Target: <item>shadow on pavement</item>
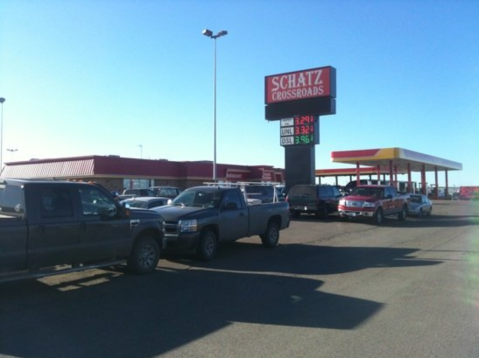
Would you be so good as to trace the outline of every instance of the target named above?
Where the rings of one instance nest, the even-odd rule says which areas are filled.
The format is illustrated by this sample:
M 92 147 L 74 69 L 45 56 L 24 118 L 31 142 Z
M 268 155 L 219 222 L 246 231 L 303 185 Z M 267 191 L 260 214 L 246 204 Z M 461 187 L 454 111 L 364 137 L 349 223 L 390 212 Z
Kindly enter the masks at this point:
M 365 322 L 382 307 L 381 303 L 317 291 L 323 282 L 318 280 L 260 274 L 240 273 L 200 270 L 160 270 L 154 274 L 145 276 L 118 275 L 118 271 L 102 271 L 97 275 L 72 280 L 66 275 L 58 282 L 25 281 L 2 284 L 0 295 L 0 355 L 34 358 L 63 357 L 150 357 L 162 354 L 199 339 L 237 322 L 245 322 L 258 324 L 350 330 Z
M 168 257 L 169 260 L 185 263 L 191 266 L 207 268 L 213 270 L 266 272 L 296 275 L 330 275 L 351 272 L 369 268 L 386 267 L 405 267 L 437 265 L 442 262 L 437 260 L 425 260 L 417 259 L 412 256 L 418 249 L 404 248 L 362 247 L 336 247 L 315 245 L 297 244 L 281 245 L 273 250 L 264 248 L 258 244 L 241 242 L 236 242 L 222 245 L 215 261 L 206 263 L 187 257 L 176 256 Z

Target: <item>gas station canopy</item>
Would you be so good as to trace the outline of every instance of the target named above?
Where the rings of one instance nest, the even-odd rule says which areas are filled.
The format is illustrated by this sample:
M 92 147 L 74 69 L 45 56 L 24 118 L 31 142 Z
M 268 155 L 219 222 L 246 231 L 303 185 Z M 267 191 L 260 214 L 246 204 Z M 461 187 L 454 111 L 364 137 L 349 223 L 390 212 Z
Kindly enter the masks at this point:
M 401 148 L 384 148 L 380 149 L 355 150 L 349 151 L 337 151 L 331 152 L 331 158 L 332 162 L 343 163 L 372 167 L 378 169 L 382 172 L 388 172 L 391 165 L 401 174 L 408 173 L 408 169 L 411 171 L 437 171 L 462 170 L 462 164 L 457 162 Z
M 435 172 L 435 187 L 438 188 L 438 171 L 444 171 L 445 175 L 446 193 L 448 186 L 448 171 L 455 170 L 462 170 L 462 164 L 457 162 L 424 154 L 401 148 L 383 148 L 381 149 L 373 149 L 331 152 L 331 162 L 350 164 L 356 165 L 352 168 L 342 169 L 320 169 L 315 171 L 316 177 L 336 176 L 336 183 L 339 176 L 351 176 L 355 175 L 358 182 L 361 175 L 370 175 L 377 174 L 378 178 L 383 174 L 389 174 L 389 180 L 392 185 L 397 185 L 397 174 L 408 174 L 408 182 L 407 189 L 410 193 L 412 189 L 411 172 L 421 172 L 421 192 L 426 195 L 426 172 Z M 438 193 L 436 190 L 435 197 L 437 198 Z

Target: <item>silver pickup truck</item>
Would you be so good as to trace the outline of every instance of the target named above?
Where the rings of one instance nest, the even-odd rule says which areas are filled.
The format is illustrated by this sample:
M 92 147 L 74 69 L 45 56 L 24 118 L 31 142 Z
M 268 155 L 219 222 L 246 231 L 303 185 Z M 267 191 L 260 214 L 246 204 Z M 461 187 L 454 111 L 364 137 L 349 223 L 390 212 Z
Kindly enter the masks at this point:
M 256 235 L 260 236 L 263 246 L 268 247 L 275 247 L 278 243 L 281 230 L 289 227 L 290 220 L 288 203 L 275 200 L 263 204 L 260 199 L 249 199 L 246 193 L 239 187 L 228 187 L 216 185 L 194 187 L 187 189 L 172 201 L 171 205 L 160 207 L 153 209 L 164 218 L 164 236 L 166 240 L 165 252 L 181 251 L 195 253 L 201 260 L 211 260 L 215 257 L 219 242 L 233 241 Z

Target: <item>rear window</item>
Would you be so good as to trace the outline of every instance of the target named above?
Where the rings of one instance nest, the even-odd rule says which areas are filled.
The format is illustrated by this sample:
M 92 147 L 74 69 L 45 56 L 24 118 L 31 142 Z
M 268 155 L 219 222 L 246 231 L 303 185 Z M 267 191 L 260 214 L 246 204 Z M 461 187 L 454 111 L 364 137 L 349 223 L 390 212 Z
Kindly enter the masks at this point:
M 177 196 L 178 194 L 177 190 L 173 188 L 163 188 L 156 191 L 156 192 L 158 196 L 173 197 Z
M 328 197 L 332 195 L 332 190 L 330 186 L 320 186 L 319 189 L 319 193 L 320 197 Z
M 315 197 L 316 195 L 316 186 L 308 185 L 296 185 L 298 186 L 293 186 L 290 190 L 288 194 L 288 196 L 292 197 L 295 196 L 311 196 Z

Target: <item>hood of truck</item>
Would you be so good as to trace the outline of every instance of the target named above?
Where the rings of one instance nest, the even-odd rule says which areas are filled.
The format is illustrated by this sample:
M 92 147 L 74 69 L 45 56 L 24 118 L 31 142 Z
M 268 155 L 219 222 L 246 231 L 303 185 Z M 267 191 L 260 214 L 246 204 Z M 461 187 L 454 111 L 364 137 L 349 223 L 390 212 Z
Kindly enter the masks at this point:
M 344 197 L 340 200 L 353 201 L 359 201 L 372 202 L 376 202 L 380 200 L 381 199 L 377 197 L 367 196 L 351 195 L 349 196 Z
M 152 210 L 148 209 L 135 208 L 131 208 L 129 209 L 130 213 L 129 218 L 132 219 L 158 219 L 162 217 L 156 212 Z
M 168 206 L 163 206 L 155 208 L 150 210 L 160 214 L 164 219 L 166 221 L 176 221 L 182 219 L 187 219 L 192 218 L 198 219 L 211 212 L 216 210 L 211 208 L 181 206 L 177 205 L 178 206 L 166 205 Z

